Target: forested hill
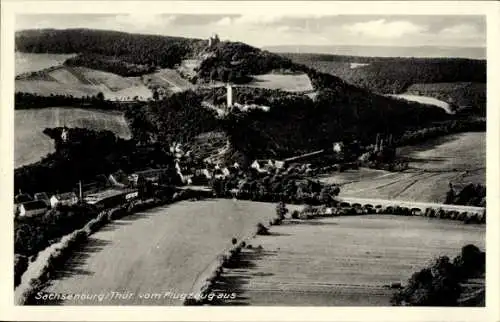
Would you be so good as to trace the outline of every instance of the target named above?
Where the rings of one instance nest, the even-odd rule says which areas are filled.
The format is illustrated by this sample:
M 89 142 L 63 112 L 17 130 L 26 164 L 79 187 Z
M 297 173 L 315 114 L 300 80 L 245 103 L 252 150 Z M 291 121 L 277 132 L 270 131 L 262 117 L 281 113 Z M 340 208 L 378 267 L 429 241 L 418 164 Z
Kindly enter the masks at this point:
M 392 94 L 404 92 L 407 88 L 413 84 L 446 83 L 465 82 L 486 83 L 486 60 L 480 60 L 449 58 L 391 58 L 343 56 L 320 54 L 297 54 L 291 53 L 282 55 L 299 64 L 304 64 L 321 72 L 337 76 L 354 85 L 383 94 Z
M 39 30 L 25 30 L 16 32 L 15 43 L 17 51 L 32 53 L 78 53 L 95 54 L 106 56 L 118 57 L 124 61 L 132 64 L 171 67 L 179 63 L 185 57 L 202 50 L 208 44 L 206 40 L 154 35 L 133 34 L 115 31 L 84 29 L 66 29 L 62 30 L 50 29 L 41 29 Z
M 235 97 L 239 103 L 262 104 L 270 107 L 269 113 L 256 109 L 246 113 L 235 112 L 221 122 L 200 103 L 209 100 L 224 102 L 225 89 L 206 91 L 200 85 L 195 92 L 185 91 L 150 102 L 144 102 L 144 107 L 126 112 L 134 139 L 143 143 L 159 142 L 167 147 L 174 141 L 187 143 L 201 133 L 222 130 L 227 133 L 234 149 L 251 159 L 272 156 L 280 158 L 331 146 L 332 142 L 353 138 L 372 143 L 377 133 L 392 133 L 397 136 L 407 130 L 423 127 L 430 123 L 448 118 L 443 109 L 381 96 L 348 83 L 336 76 L 318 71 L 308 66 L 294 62 L 288 58 L 259 49 L 240 42 L 220 42 L 209 47 L 207 40 L 141 35 L 83 29 L 30 31 L 18 33 L 16 43 L 18 50 L 32 52 L 70 53 L 81 53 L 99 58 L 107 66 L 116 70 L 128 68 L 126 64 L 117 64 L 116 59 L 135 65 L 162 67 L 176 66 L 182 59 L 195 58 L 201 62 L 196 70 L 199 83 L 212 79 L 245 82 L 252 75 L 269 73 L 278 70 L 282 73 L 307 73 L 317 94 L 314 100 L 305 95 L 241 87 L 235 88 Z M 77 57 L 69 62 L 90 64 L 86 57 Z

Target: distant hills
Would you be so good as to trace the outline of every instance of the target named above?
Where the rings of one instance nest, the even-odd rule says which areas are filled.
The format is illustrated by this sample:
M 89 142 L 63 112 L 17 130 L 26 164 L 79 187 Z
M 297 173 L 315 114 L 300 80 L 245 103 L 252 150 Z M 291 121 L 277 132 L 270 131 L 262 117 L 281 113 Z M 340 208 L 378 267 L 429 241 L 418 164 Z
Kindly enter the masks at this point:
M 482 47 L 448 47 L 426 46 L 405 47 L 401 46 L 371 46 L 349 45 L 321 46 L 293 45 L 283 45 L 279 46 L 271 46 L 261 48 L 276 53 L 307 53 L 320 54 L 343 55 L 356 56 L 379 57 L 407 57 L 430 58 L 441 58 L 439 57 L 453 58 L 486 59 L 486 48 Z

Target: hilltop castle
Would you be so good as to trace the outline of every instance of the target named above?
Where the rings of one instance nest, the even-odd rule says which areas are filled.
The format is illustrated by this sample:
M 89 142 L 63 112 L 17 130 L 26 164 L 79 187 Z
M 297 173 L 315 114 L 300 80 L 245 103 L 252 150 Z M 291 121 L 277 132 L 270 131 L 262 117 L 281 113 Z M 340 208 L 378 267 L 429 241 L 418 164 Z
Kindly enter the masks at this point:
M 219 36 L 215 33 L 213 33 L 212 36 L 209 37 L 208 42 L 208 47 L 211 47 L 217 45 L 220 41 Z

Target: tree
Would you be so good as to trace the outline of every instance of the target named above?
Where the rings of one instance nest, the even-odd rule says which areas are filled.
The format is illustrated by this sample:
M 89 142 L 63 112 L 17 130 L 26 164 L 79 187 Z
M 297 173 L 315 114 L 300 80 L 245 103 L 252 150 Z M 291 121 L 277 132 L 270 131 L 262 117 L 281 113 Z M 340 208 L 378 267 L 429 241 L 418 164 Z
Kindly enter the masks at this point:
M 99 92 L 96 96 L 97 100 L 101 102 L 103 102 L 105 98 L 103 93 L 101 92 Z

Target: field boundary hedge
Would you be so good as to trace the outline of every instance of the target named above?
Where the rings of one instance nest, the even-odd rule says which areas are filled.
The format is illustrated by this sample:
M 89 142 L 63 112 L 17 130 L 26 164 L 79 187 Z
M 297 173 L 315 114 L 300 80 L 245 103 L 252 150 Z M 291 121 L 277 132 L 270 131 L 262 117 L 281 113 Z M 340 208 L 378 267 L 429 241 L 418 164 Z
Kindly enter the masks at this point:
M 192 190 L 184 191 L 181 190 L 175 193 L 172 199 L 150 199 L 143 201 L 131 201 L 116 207 L 104 210 L 99 213 L 97 217 L 91 220 L 82 228 L 62 237 L 60 241 L 48 247 L 37 255 L 36 260 L 29 265 L 27 269 L 21 277 L 21 282 L 15 290 L 15 301 L 16 305 L 36 305 L 34 296 L 46 286 L 57 270 L 61 268 L 71 256 L 73 251 L 87 241 L 90 236 L 98 231 L 107 224 L 111 222 L 140 211 L 145 211 L 160 206 L 200 196 L 197 191 Z

